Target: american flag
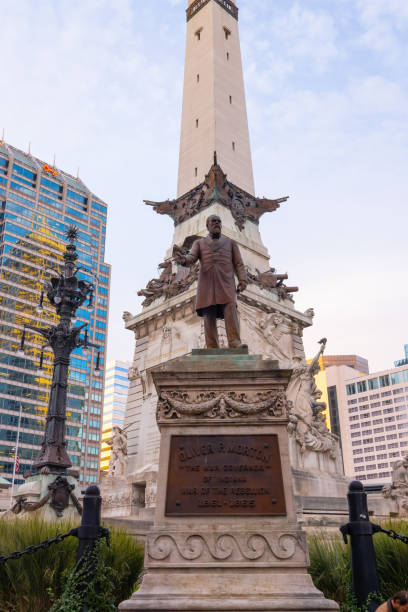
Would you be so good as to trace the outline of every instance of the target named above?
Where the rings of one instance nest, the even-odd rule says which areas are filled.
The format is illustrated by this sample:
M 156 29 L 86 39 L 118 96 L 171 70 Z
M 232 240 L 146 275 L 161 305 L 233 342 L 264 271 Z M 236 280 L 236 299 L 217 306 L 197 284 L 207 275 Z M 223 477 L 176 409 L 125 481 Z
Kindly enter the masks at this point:
M 19 473 L 19 457 L 17 454 L 15 461 L 15 472 L 18 473 Z

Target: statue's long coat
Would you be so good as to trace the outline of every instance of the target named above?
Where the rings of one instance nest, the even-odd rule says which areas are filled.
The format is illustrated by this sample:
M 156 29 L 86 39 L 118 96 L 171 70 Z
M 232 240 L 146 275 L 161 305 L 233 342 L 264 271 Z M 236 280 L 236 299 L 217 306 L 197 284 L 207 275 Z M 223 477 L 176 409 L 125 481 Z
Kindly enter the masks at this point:
M 203 315 L 203 309 L 212 306 L 218 306 L 236 302 L 237 298 L 234 272 L 237 276 L 239 281 L 247 281 L 247 275 L 237 243 L 221 234 L 219 238 L 205 237 L 195 241 L 190 252 L 186 257 L 186 264 L 191 265 L 200 259 L 200 268 L 196 301 L 196 309 L 199 316 Z M 221 308 L 216 311 L 219 318 L 223 318 L 223 309 Z

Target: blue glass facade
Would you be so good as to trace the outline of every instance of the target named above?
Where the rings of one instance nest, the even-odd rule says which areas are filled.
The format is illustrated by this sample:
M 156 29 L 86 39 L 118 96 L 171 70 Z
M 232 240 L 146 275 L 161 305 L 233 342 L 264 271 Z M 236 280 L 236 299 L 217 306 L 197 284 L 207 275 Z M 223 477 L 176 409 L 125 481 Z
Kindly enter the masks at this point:
M 42 439 L 52 373 L 52 354 L 45 349 L 43 370 L 38 369 L 43 339 L 37 334 L 27 331 L 25 355 L 17 354 L 24 322 L 40 326 L 57 322 L 55 313 L 45 297 L 42 313 L 37 310 L 44 281 L 61 265 L 65 242 L 63 233 L 69 225 L 75 224 L 80 230 L 77 248 L 82 269 L 78 276 L 96 283 L 95 303 L 90 311 L 84 306 L 77 311 L 78 323 L 89 323 L 89 339 L 100 346 L 102 370 L 106 348 L 110 276 L 110 266 L 104 263 L 107 207 L 78 179 L 6 144 L 0 146 L 0 475 L 10 479 L 13 469 L 20 409 L 22 414 L 18 448 L 20 470 L 15 483 L 23 482 L 21 475 L 28 470 L 39 449 Z M 68 396 L 67 446 L 73 466 L 79 468 L 82 482 L 94 482 L 98 481 L 103 391 L 103 376 L 95 374 L 96 352 L 93 348 L 86 356 L 80 348 L 73 352 L 70 370 Z

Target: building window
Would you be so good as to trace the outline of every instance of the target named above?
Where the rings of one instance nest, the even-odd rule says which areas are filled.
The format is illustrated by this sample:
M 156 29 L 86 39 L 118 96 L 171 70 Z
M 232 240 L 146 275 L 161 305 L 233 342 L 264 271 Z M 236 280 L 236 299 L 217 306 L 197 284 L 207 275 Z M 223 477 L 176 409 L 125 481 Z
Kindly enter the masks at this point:
M 384 375 L 379 377 L 380 379 L 380 387 L 385 387 L 390 385 L 390 380 L 389 375 Z
M 347 395 L 354 395 L 356 392 L 356 387 L 354 383 L 346 386 Z
M 402 382 L 402 374 L 401 372 L 397 372 L 392 374 L 391 375 L 391 381 L 393 385 L 396 384 L 401 384 Z
M 198 29 L 195 33 L 196 40 L 199 41 L 201 40 L 201 35 L 203 28 L 199 28 L 201 29 Z
M 200 76 L 198 73 L 197 75 L 197 82 L 198 84 L 200 80 Z
M 232 148 L 234 152 L 235 150 L 235 143 L 233 140 L 232 144 Z
M 196 119 L 196 128 L 198 128 L 199 124 L 199 119 Z
M 229 99 L 230 104 L 232 104 L 232 97 L 230 94 Z
M 199 176 L 198 175 L 198 169 L 196 166 L 195 171 L 195 177 Z
M 224 27 L 223 30 L 224 28 L 225 39 L 228 40 L 231 35 L 231 31 L 228 28 Z
M 229 56 L 230 58 L 229 52 L 226 53 L 227 61 L 229 61 Z
M 368 379 L 368 388 L 371 390 L 378 389 L 378 378 Z
M 358 393 L 365 392 L 367 391 L 367 388 L 366 381 L 360 381 L 362 382 L 358 382 L 357 385 Z

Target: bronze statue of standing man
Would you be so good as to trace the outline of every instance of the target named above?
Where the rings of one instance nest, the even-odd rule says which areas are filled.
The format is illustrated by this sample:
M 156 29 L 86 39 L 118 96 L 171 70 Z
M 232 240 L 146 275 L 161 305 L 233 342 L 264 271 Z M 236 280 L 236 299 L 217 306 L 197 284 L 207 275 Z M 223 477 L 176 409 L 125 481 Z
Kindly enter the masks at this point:
M 198 315 L 204 318 L 205 339 L 207 348 L 218 348 L 217 318 L 224 319 L 229 348 L 238 348 L 242 346 L 240 334 L 237 310 L 237 293 L 244 291 L 247 285 L 247 275 L 238 246 L 235 241 L 222 235 L 221 231 L 222 225 L 220 217 L 212 214 L 207 220 L 206 225 L 209 232 L 208 236 L 195 241 L 188 255 L 183 255 L 178 247 L 174 248 L 173 254 L 176 262 L 184 266 L 190 266 L 200 259 L 200 268 L 196 304 L 196 310 Z M 235 273 L 238 278 L 238 286 L 235 285 Z

